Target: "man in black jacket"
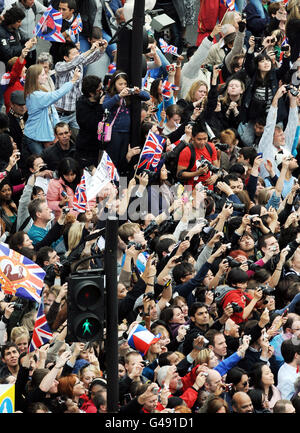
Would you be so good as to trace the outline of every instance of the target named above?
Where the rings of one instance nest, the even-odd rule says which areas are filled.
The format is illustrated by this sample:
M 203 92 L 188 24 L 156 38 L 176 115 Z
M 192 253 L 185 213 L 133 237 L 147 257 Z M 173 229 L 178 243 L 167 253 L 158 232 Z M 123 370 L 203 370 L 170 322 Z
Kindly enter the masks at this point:
M 101 102 L 103 94 L 103 90 L 101 80 L 99 77 L 91 75 L 84 77 L 82 84 L 82 91 L 83 95 L 77 100 L 76 107 L 76 119 L 80 128 L 76 140 L 76 144 L 77 158 L 82 168 L 92 165 L 97 166 L 98 162 L 98 156 L 101 142 L 98 140 L 97 133 L 98 124 L 101 120 L 103 115 L 103 110 Z
M 4 15 L 4 19 L 0 26 L 0 59 L 6 64 L 11 58 L 16 56 L 19 57 L 22 50 L 22 46 L 20 41 L 20 37 L 18 29 L 21 25 L 22 21 L 25 17 L 24 12 L 19 7 L 15 6 L 7 10 Z
M 17 90 L 11 93 L 10 102 L 10 110 L 8 114 L 10 135 L 12 136 L 19 150 L 22 151 L 22 143 L 23 133 L 26 121 L 28 116 L 27 112 L 27 108 L 25 104 L 24 93 L 22 90 Z
M 53 145 L 43 150 L 41 156 L 46 164 L 49 170 L 55 171 L 57 168 L 59 162 L 64 158 L 68 157 L 75 158 L 75 144 L 71 136 L 71 130 L 68 124 L 64 122 L 60 122 L 56 124 L 54 129 L 55 135 L 58 141 Z
M 233 313 L 233 308 L 229 305 L 225 308 L 221 317 L 210 326 L 209 323 L 209 318 L 208 307 L 204 303 L 196 302 L 191 305 L 189 313 L 190 318 L 192 323 L 183 343 L 183 352 L 185 356 L 190 353 L 193 348 L 193 343 L 194 339 L 200 335 L 204 335 L 209 329 L 221 330 L 226 321 Z

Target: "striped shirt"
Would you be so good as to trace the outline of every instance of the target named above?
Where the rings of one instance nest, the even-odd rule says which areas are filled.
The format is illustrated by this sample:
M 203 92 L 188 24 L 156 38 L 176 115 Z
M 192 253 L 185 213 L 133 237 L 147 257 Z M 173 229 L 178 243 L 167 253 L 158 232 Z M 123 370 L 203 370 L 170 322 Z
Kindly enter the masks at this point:
M 57 108 L 65 111 L 76 112 L 76 102 L 78 98 L 82 95 L 81 89 L 83 76 L 83 67 L 100 59 L 103 54 L 100 50 L 96 50 L 88 54 L 84 53 L 79 55 L 69 62 L 64 62 L 66 61 L 56 63 L 55 67 L 56 77 L 56 89 L 59 89 L 64 83 L 69 82 L 73 78 L 75 67 L 77 67 L 80 69 L 81 75 L 79 79 L 74 83 L 73 89 L 58 100 L 55 106 Z

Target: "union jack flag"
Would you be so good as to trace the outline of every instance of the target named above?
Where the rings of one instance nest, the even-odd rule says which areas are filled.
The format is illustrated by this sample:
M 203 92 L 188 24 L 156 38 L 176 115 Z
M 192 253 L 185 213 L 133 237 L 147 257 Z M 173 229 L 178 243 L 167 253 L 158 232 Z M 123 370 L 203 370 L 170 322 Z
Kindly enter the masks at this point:
M 11 249 L 4 243 L 0 243 L 0 289 L 4 291 L 6 294 L 10 294 L 19 297 L 33 300 L 39 303 L 41 299 L 41 293 L 44 285 L 43 281 L 46 272 L 35 263 L 26 257 Z
M 221 4 L 226 5 L 227 8 L 232 11 L 236 10 L 235 5 L 235 0 L 221 0 Z
M 106 162 L 106 166 L 109 176 L 110 180 L 119 182 L 119 175 L 115 166 L 113 162 L 110 158 L 108 154 L 104 151 L 103 156 L 105 164 Z
M 62 14 L 51 6 L 46 9 L 46 10 L 41 18 L 37 24 L 35 29 L 34 34 L 42 39 L 50 41 L 60 42 L 64 43 L 65 39 L 61 33 L 62 21 Z
M 177 47 L 172 45 L 168 45 L 166 41 L 163 38 L 159 38 L 159 41 L 161 49 L 163 53 L 168 53 L 177 56 L 179 56 L 177 50 L 178 52 L 178 48 Z
M 165 81 L 163 82 L 162 91 L 162 95 L 167 99 L 169 99 L 172 95 L 172 90 L 178 90 L 178 87 L 171 83 L 167 81 Z
M 73 210 L 75 210 L 79 212 L 84 212 L 86 211 L 87 201 L 86 190 L 86 186 L 85 175 L 83 174 L 80 182 L 77 186 L 75 192 L 73 202 Z
M 82 20 L 80 15 L 79 12 L 77 16 L 74 20 L 69 30 L 70 34 L 70 36 L 75 36 L 81 32 L 83 27 L 82 22 Z
M 30 345 L 28 351 L 29 353 L 32 352 L 50 341 L 53 335 L 48 324 L 44 311 L 44 305 L 43 300 L 42 300 L 39 306 L 34 328 Z
M 108 72 L 109 74 L 113 74 L 116 70 L 116 64 L 114 63 L 110 63 L 112 64 L 109 64 L 108 68 Z
M 160 168 L 162 164 L 161 158 L 164 147 L 164 144 L 166 140 L 162 137 L 156 134 L 150 130 L 146 139 L 140 158 L 138 165 L 137 172 L 141 171 L 146 169 L 155 172 L 157 172 Z

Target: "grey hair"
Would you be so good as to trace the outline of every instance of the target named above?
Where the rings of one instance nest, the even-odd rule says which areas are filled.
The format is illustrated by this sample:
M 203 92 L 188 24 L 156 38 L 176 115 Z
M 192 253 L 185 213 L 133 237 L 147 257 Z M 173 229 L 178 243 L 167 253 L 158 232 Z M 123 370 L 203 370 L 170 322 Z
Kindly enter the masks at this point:
M 167 375 L 168 369 L 172 366 L 168 365 L 165 365 L 160 368 L 157 375 L 157 381 L 160 386 L 162 386 L 162 384 L 164 381 Z
M 37 64 L 40 64 L 45 62 L 49 62 L 49 65 L 50 69 L 52 68 L 53 64 L 53 58 L 51 54 L 47 52 L 41 52 L 38 57 L 37 60 Z

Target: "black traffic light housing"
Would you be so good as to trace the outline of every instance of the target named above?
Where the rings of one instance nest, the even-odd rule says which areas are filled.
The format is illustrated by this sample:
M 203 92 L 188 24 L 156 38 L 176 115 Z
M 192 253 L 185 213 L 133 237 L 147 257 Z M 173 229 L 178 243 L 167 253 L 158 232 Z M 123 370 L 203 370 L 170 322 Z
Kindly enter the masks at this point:
M 67 333 L 66 342 L 83 342 L 100 341 L 103 337 L 103 331 L 105 324 L 105 304 L 104 273 L 104 269 L 94 269 L 90 270 L 81 270 L 74 273 L 69 277 L 67 300 Z

